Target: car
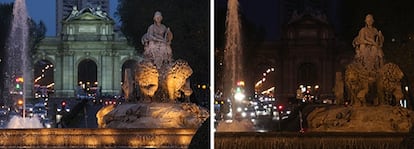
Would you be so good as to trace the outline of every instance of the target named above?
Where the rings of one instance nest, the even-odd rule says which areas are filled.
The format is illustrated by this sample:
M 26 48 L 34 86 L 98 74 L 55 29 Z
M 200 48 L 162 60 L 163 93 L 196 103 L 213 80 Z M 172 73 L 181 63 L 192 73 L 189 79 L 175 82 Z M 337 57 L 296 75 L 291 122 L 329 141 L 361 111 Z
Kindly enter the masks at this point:
M 117 100 L 115 99 L 108 99 L 106 100 L 105 100 L 104 104 L 106 105 L 104 106 L 110 105 L 114 105 L 118 104 Z
M 33 116 L 36 116 L 40 118 L 41 119 L 43 119 L 47 117 L 47 113 L 46 109 L 35 109 L 33 112 Z
M 70 110 L 70 106 L 65 102 L 67 101 L 62 101 L 61 104 L 60 103 L 56 109 L 57 112 L 70 112 L 71 108 Z
M 42 119 L 41 122 L 44 128 L 52 128 L 53 126 L 53 122 L 48 118 L 44 118 L 46 119 Z
M 28 117 L 33 117 L 33 112 L 34 108 L 33 104 L 28 103 L 28 104 L 25 105 L 25 116 Z M 19 111 L 21 115 L 22 117 L 23 115 L 23 107 L 19 107 Z

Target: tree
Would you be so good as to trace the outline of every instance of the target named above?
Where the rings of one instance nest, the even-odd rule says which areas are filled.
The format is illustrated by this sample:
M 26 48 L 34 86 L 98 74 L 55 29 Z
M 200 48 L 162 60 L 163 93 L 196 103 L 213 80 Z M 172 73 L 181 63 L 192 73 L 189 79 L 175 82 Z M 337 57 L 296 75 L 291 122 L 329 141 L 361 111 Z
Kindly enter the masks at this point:
M 46 31 L 46 27 L 43 21 L 39 21 L 39 23 L 36 23 L 34 20 L 30 19 L 29 20 L 29 37 L 30 51 L 34 51 L 35 48 L 41 40 L 45 38 Z
M 143 50 L 143 46 L 141 43 L 141 37 L 146 33 L 147 29 L 153 22 L 153 16 L 156 11 L 162 12 L 163 18 L 163 24 L 170 28 L 174 35 L 174 38 L 171 45 L 174 59 L 184 59 L 189 63 L 193 70 L 193 74 L 190 81 L 194 82 L 208 84 L 209 80 L 209 71 L 210 32 L 210 2 L 206 0 L 197 1 L 191 0 L 165 0 L 156 2 L 152 0 L 136 0 L 132 1 L 128 0 L 119 0 L 119 4 L 117 9 L 116 16 L 122 23 L 121 30 L 127 38 L 130 44 L 131 44 L 141 53 Z
M 0 4 L 0 59 L 3 61 L 5 57 L 6 52 L 5 49 L 6 42 L 9 35 L 10 27 L 11 27 L 10 24 L 12 17 L 13 3 L 7 3 L 3 4 Z M 0 88 L 3 89 L 3 84 L 4 80 L 2 79 L 5 77 L 0 77 Z M 4 62 L 0 62 L 0 71 L 2 72 L 3 70 L 3 66 Z M 2 74 L 4 73 L 0 73 Z

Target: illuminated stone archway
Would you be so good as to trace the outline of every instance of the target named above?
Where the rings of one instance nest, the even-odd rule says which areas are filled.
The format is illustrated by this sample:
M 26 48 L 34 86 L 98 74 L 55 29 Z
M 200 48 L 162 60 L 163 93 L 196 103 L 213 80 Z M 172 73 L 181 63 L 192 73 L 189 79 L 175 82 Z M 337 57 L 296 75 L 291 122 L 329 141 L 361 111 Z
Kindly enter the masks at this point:
M 83 9 L 76 16 L 68 18 L 62 21 L 62 29 L 61 36 L 57 37 L 45 37 L 34 51 L 34 60 L 47 59 L 54 64 L 54 86 L 55 92 L 54 97 L 59 98 L 76 98 L 76 89 L 78 85 L 78 65 L 84 60 L 92 60 L 96 65 L 96 75 L 101 94 L 108 95 L 118 95 L 121 91 L 122 68 L 123 62 L 130 60 L 139 61 L 143 58 L 136 52 L 135 48 L 128 46 L 126 38 L 118 35 L 119 33 L 114 32 L 114 22 L 111 18 L 99 16 L 90 11 L 93 9 Z

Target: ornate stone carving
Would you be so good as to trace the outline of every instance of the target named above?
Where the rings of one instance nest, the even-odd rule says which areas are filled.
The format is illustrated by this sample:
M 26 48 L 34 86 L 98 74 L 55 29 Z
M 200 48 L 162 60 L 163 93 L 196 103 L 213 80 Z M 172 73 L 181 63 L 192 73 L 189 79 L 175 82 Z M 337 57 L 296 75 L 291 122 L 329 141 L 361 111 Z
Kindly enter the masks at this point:
M 362 70 L 362 66 L 358 63 L 351 63 L 353 64 L 348 65 L 345 72 L 345 83 L 349 93 L 349 98 L 351 102 L 351 104 L 357 106 L 361 106 L 365 105 L 366 101 L 366 99 L 365 98 L 368 92 L 369 86 L 368 77 L 367 72 Z
M 189 80 L 187 79 L 193 72 L 191 68 L 186 61 L 181 60 L 177 60 L 173 65 L 171 65 L 167 71 L 167 74 L 164 81 L 165 81 L 166 87 L 168 92 L 169 98 L 172 101 L 178 98 L 183 96 L 187 96 L 191 95 L 192 91 L 186 84 L 190 85 L 188 84 Z
M 356 54 L 352 63 L 347 66 L 345 74 L 345 83 L 349 93 L 349 97 L 352 105 L 358 106 L 363 105 L 367 102 L 368 95 L 373 105 L 387 104 L 391 104 L 393 100 L 400 101 L 403 97 L 400 81 L 404 75 L 397 65 L 390 63 L 384 64 L 382 46 L 384 38 L 381 32 L 376 29 L 373 25 L 374 20 L 372 15 L 368 14 L 365 19 L 366 25 L 359 32 L 358 36 L 354 38 L 353 44 Z
M 136 71 L 135 80 L 138 84 L 141 92 L 143 94 L 144 100 L 151 100 L 151 99 L 155 94 L 155 93 L 158 89 L 158 81 L 159 75 L 158 71 L 154 65 L 150 61 L 144 60 L 137 65 Z
M 98 6 L 94 12 L 92 13 L 97 16 L 98 16 L 107 20 L 109 20 L 109 18 L 106 12 L 104 12 L 101 10 L 101 6 Z
M 378 97 L 381 101 L 379 102 L 382 104 L 391 104 L 394 100 L 397 106 L 398 104 L 399 106 L 399 101 L 404 97 L 401 86 L 401 81 L 399 81 L 403 78 L 404 74 L 403 73 L 397 65 L 392 63 L 386 63 L 379 71 L 379 76 L 377 81 Z
M 172 57 L 172 53 L 170 45 L 172 38 L 171 30 L 161 23 L 162 17 L 161 12 L 156 11 L 154 15 L 154 23 L 148 28 L 148 32 L 143 36 L 141 40 L 145 47 L 144 56 L 145 61 L 141 62 L 136 70 L 136 80 L 140 86 L 142 94 L 146 97 L 153 97 L 155 94 L 160 101 L 174 101 L 178 98 L 185 98 L 190 96 L 192 92 L 188 78 L 192 73 L 192 69 L 186 61 L 182 60 L 173 61 Z M 160 88 L 157 87 L 159 83 Z M 151 75 L 157 73 L 157 75 Z
M 365 19 L 366 25 L 366 26 L 362 28 L 359 32 L 358 36 L 353 40 L 353 45 L 356 49 L 356 51 L 355 60 L 358 61 L 363 64 L 364 68 L 369 71 L 374 71 L 378 69 L 382 66 L 383 62 L 383 54 L 382 47 L 384 40 L 384 38 L 380 30 L 379 32 L 375 27 L 373 27 L 374 20 L 372 15 L 368 14 Z
M 77 6 L 73 6 L 71 13 L 66 19 L 66 21 L 67 21 L 79 15 L 79 9 L 78 11 Z
M 383 62 L 382 44 L 384 38 L 379 30 L 372 27 L 373 19 L 372 15 L 367 15 L 365 20 L 366 26 L 360 31 L 358 36 L 354 39 L 353 44 L 356 49 L 356 54 L 353 62 L 346 67 L 345 76 L 345 83 L 349 96 L 351 102 L 351 106 L 328 106 L 314 109 L 307 117 L 308 125 L 310 131 L 351 132 L 409 132 L 414 123 L 413 111 L 399 106 L 399 102 L 403 97 L 401 81 L 404 75 L 396 64 Z
M 144 58 L 147 58 L 152 60 L 158 68 L 161 68 L 163 64 L 168 64 L 172 59 L 172 51 L 170 45 L 171 42 L 173 37 L 172 33 L 168 27 L 167 27 L 163 24 L 161 22 L 163 18 L 161 12 L 157 11 L 158 12 L 155 12 L 153 20 L 154 20 L 154 24 L 150 25 L 148 29 L 146 34 L 144 34 L 141 40 L 142 44 L 144 44 Z
M 114 128 L 197 128 L 209 116 L 208 111 L 192 103 L 175 103 L 177 98 L 188 98 L 192 93 L 189 78 L 193 71 L 187 62 L 183 60 L 179 60 L 173 61 L 170 45 L 172 35 L 168 28 L 161 24 L 162 17 L 160 12 L 156 12 L 154 16 L 155 23 L 149 27 L 148 31 L 142 39 L 145 46 L 144 59 L 136 65 L 135 74 L 135 80 L 139 87 L 141 95 L 139 101 L 149 101 L 149 103 L 123 104 L 119 105 L 115 108 L 110 107 L 102 109 L 97 115 L 99 127 Z M 123 88 L 125 93 L 130 91 L 130 84 L 126 83 Z M 131 101 L 129 97 L 127 101 Z M 110 110 L 112 112 L 106 112 Z

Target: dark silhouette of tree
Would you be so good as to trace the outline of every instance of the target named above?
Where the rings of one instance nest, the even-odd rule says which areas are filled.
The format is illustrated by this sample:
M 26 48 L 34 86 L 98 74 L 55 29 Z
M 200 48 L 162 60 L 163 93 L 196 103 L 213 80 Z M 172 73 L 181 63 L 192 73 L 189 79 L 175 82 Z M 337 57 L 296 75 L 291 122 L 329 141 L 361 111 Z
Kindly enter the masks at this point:
M 1 4 L 0 5 L 0 59 L 3 61 L 5 60 L 5 47 L 6 43 L 10 30 L 10 25 L 12 17 L 13 3 L 3 3 Z M 0 88 L 3 89 L 3 87 L 4 77 L 0 77 Z M 4 63 L 5 62 L 0 62 L 0 71 L 3 72 Z
M 30 35 L 29 42 L 31 51 L 35 51 L 33 50 L 37 47 L 41 40 L 45 38 L 46 30 L 47 32 L 46 27 L 43 21 L 39 21 L 39 23 L 37 23 L 33 20 L 31 19 L 29 19 L 29 33 L 30 31 L 29 37 Z

